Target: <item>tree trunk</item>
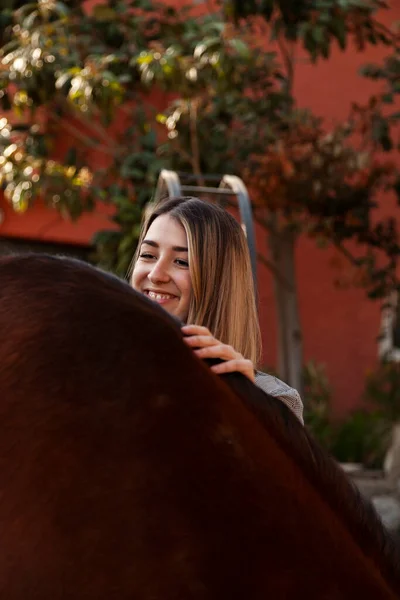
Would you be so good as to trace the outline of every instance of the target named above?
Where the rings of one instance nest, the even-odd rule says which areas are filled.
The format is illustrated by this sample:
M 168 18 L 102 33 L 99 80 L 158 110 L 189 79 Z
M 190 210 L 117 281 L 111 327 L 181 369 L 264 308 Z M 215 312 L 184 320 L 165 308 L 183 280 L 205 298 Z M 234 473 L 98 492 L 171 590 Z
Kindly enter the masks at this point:
M 297 233 L 286 228 L 279 231 L 274 221 L 269 234 L 269 245 L 272 259 L 275 268 L 273 273 L 275 301 L 276 305 L 278 326 L 278 371 L 282 380 L 298 390 L 302 395 L 302 377 L 303 359 L 302 336 L 298 305 L 295 265 L 295 250 L 297 238 Z

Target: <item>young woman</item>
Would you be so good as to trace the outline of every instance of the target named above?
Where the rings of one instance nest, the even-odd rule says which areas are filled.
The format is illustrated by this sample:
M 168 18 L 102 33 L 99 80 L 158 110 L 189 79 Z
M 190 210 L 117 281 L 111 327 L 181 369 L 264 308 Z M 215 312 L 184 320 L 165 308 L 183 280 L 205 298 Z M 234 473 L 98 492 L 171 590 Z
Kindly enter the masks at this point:
M 192 197 L 181 197 L 164 200 L 157 204 L 149 206 L 144 218 L 137 250 L 132 263 L 131 283 L 134 289 L 146 295 L 184 323 L 185 341 L 200 358 L 219 358 L 225 361 L 210 368 L 216 373 L 239 371 L 253 381 L 260 388 L 271 395 L 278 397 L 303 421 L 303 405 L 298 392 L 276 378 L 256 370 L 261 356 L 261 341 L 248 247 L 243 230 L 237 221 L 225 210 L 217 206 Z

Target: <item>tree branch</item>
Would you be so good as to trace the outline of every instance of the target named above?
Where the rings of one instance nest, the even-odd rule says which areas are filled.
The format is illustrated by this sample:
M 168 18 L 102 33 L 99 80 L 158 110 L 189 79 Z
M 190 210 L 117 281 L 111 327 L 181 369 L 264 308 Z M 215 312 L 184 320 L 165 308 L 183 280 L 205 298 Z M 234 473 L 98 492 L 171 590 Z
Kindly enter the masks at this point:
M 287 74 L 287 93 L 292 94 L 293 87 L 294 81 L 294 64 L 293 66 L 294 58 L 294 47 L 292 43 L 289 50 L 282 36 L 283 35 L 279 35 L 277 40 L 278 46 L 282 55 L 283 60 Z
M 203 187 L 206 187 L 205 181 L 201 171 L 200 160 L 200 154 L 198 141 L 197 128 L 197 123 L 198 105 L 199 99 L 194 99 L 191 101 L 189 101 L 189 116 L 190 136 L 192 155 L 192 159 L 193 171 L 196 176 L 198 180 L 198 184 Z
M 334 241 L 333 244 L 336 249 L 343 254 L 348 261 L 353 265 L 357 267 L 359 266 L 356 257 L 353 256 L 350 251 L 345 248 L 340 242 Z
M 261 218 L 256 216 L 256 214 L 254 214 L 253 219 L 254 217 L 254 221 L 260 225 L 265 229 L 268 231 L 269 231 L 271 227 L 271 223 L 265 218 Z
M 177 140 L 174 140 L 173 143 L 177 152 L 179 153 L 181 157 L 189 163 L 192 167 L 193 169 L 193 157 L 179 144 Z
M 96 121 L 92 120 L 88 117 L 85 117 L 82 111 L 74 110 L 73 117 L 81 122 L 83 126 L 88 128 L 94 130 L 99 138 L 103 139 L 106 144 L 110 144 L 110 135 L 105 128 L 100 126 Z M 71 114 L 71 104 L 69 104 L 66 98 L 60 95 L 61 102 L 68 113 Z
M 85 134 L 79 129 L 54 113 L 49 113 L 49 118 L 57 122 L 59 126 L 72 135 L 77 139 L 82 142 L 87 146 L 95 149 L 101 152 L 109 155 L 115 157 L 116 153 L 120 148 L 116 146 L 113 147 L 102 145 L 95 141 L 89 136 Z

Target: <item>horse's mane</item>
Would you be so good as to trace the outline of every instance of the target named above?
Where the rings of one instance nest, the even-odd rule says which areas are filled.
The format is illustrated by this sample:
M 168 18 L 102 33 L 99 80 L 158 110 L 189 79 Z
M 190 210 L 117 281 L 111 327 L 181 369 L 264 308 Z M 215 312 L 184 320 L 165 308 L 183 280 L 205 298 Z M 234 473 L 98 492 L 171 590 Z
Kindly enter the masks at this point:
M 390 535 L 385 529 L 370 502 L 364 499 L 333 458 L 328 455 L 300 423 L 283 402 L 263 392 L 241 374 L 229 374 L 221 377 L 241 400 L 244 406 L 251 412 L 290 459 L 297 464 L 304 476 L 320 494 L 324 500 L 341 519 L 362 552 L 371 557 L 391 583 L 395 589 L 400 590 L 400 555 Z M 132 290 L 129 285 L 112 275 L 105 273 L 78 260 L 44 255 L 21 255 L 0 258 L 0 286 L 7 280 L 12 292 L 15 273 L 30 274 L 30 266 L 40 266 L 45 288 L 52 289 L 52 293 L 57 294 L 57 281 L 48 281 L 50 273 L 54 274 L 54 266 L 63 270 L 63 282 L 65 286 L 77 284 L 74 275 L 78 270 L 88 277 L 88 281 L 97 280 L 107 292 L 103 300 L 116 298 L 120 312 L 132 310 L 132 297 L 144 313 L 157 318 L 161 330 L 163 324 L 169 336 L 182 337 L 179 324 L 162 309 L 145 297 Z M 87 302 L 95 302 L 98 288 L 93 289 L 89 286 L 84 292 Z M 104 302 L 96 310 L 96 317 L 102 309 Z M 60 300 L 62 300 L 62 290 L 60 290 Z M 39 270 L 35 276 L 41 275 Z
M 300 467 L 305 477 L 319 490 L 325 501 L 334 511 L 342 517 L 346 527 L 364 553 L 374 558 L 396 589 L 400 590 L 400 551 L 392 536 L 382 523 L 370 501 L 363 497 L 356 486 L 343 471 L 336 461 L 323 449 L 286 405 L 277 398 L 266 394 L 238 372 L 222 376 L 230 387 L 240 396 L 244 403 L 257 417 L 275 440 Z

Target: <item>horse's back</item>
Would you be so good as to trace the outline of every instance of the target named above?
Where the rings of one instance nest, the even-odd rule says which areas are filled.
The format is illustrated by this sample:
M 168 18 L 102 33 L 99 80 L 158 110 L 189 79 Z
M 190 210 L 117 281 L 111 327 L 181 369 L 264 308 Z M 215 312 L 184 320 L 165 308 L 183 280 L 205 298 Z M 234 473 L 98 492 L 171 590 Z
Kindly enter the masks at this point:
M 315 455 L 307 442 L 307 434 L 290 414 L 243 379 L 233 378 L 236 394 L 195 357 L 182 341 L 179 328 L 167 314 L 118 280 L 72 260 L 31 256 L 0 259 L 0 540 L 0 597 L 10 600 L 110 600 L 184 600 L 294 598 L 324 599 L 353 598 L 355 591 L 377 600 L 400 597 L 400 583 L 391 563 L 373 543 L 374 535 L 366 532 L 363 549 L 363 526 L 341 511 L 340 502 L 327 497 L 325 485 L 312 465 Z M 270 401 L 270 413 L 264 418 L 245 403 L 247 398 L 257 403 Z M 294 453 L 290 437 L 299 439 L 299 456 Z

